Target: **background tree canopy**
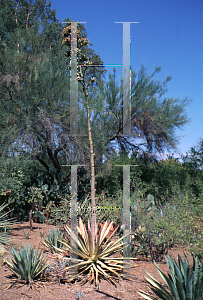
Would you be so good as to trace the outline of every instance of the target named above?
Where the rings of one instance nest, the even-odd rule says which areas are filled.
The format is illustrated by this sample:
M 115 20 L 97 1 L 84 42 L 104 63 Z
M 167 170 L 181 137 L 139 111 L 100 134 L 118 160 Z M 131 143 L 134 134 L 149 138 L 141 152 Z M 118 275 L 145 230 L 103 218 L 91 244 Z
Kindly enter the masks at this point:
M 70 169 L 61 165 L 84 164 L 88 167 L 78 169 L 79 181 L 79 198 L 82 199 L 89 191 L 89 170 L 88 166 L 90 158 L 89 143 L 87 136 L 87 110 L 82 86 L 78 84 L 79 122 L 80 133 L 85 135 L 76 137 L 70 135 L 70 50 L 71 32 L 69 24 L 63 27 L 57 18 L 55 11 L 51 9 L 51 3 L 44 0 L 18 0 L 0 0 L 0 152 L 1 170 L 0 191 L 3 195 L 6 190 L 11 190 L 10 200 L 18 211 L 19 216 L 25 217 L 30 208 L 29 196 L 33 187 L 38 188 L 38 198 L 44 200 L 37 204 L 42 210 L 52 204 L 56 206 L 70 194 Z M 188 102 L 187 98 L 180 100 L 166 97 L 167 83 L 172 79 L 168 76 L 164 82 L 156 81 L 156 74 L 162 70 L 158 68 L 149 76 L 143 65 L 138 72 L 132 72 L 131 97 L 132 137 L 123 136 L 122 83 L 118 84 L 115 78 L 115 70 L 106 81 L 104 75 L 106 71 L 101 58 L 93 49 L 87 38 L 87 34 L 84 25 L 78 24 L 78 59 L 80 63 L 84 64 L 83 71 L 86 81 L 95 78 L 88 90 L 92 132 L 97 179 L 97 190 L 100 194 L 107 172 L 109 182 L 106 187 L 115 193 L 115 187 L 122 188 L 122 181 L 109 166 L 119 160 L 128 161 L 129 152 L 132 156 L 131 160 L 132 164 L 138 161 L 144 169 L 134 174 L 137 179 L 145 172 L 146 161 L 155 158 L 157 153 L 162 153 L 166 150 L 174 149 L 178 141 L 175 132 L 177 128 L 181 128 L 189 121 L 185 109 Z M 91 62 L 99 66 L 91 67 Z

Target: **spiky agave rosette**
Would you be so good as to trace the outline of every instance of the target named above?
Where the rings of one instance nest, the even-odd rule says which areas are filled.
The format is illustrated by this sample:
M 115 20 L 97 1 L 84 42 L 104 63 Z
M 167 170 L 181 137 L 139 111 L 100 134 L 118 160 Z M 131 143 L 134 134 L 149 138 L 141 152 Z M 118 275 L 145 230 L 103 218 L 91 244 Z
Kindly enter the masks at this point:
M 9 235 L 6 230 L 7 229 L 14 223 L 14 219 L 9 218 L 8 216 L 10 212 L 11 211 L 6 212 L 4 211 L 5 209 L 9 204 L 3 203 L 5 204 L 0 205 L 0 248 L 2 253 L 6 251 L 6 247 L 7 249 L 10 244 L 11 244 L 12 240 L 9 236 Z M 1 253 L 0 255 L 1 257 Z
M 203 293 L 203 274 L 201 274 L 202 268 L 202 263 L 198 266 L 198 258 L 193 256 L 193 265 L 191 270 L 190 265 L 187 258 L 184 253 L 185 263 L 178 254 L 178 264 L 175 259 L 174 262 L 168 254 L 168 260 L 165 255 L 165 258 L 170 271 L 167 276 L 162 272 L 158 265 L 154 262 L 158 272 L 161 277 L 167 285 L 170 293 L 162 286 L 162 284 L 157 281 L 153 276 L 146 272 L 149 277 L 145 277 L 146 281 L 152 286 L 149 289 L 154 292 L 154 294 L 159 297 L 157 298 L 144 291 L 139 290 L 138 294 L 144 298 L 148 300 L 155 300 L 159 299 L 168 300 L 183 300 L 181 299 L 201 300 Z
M 66 255 L 67 255 L 67 250 L 71 252 L 72 257 L 68 258 L 72 262 L 70 266 L 65 269 L 70 270 L 77 267 L 78 274 L 70 276 L 70 281 L 77 279 L 82 280 L 82 282 L 90 281 L 90 283 L 95 283 L 96 286 L 101 279 L 105 279 L 115 285 L 118 280 L 122 275 L 123 267 L 123 259 L 127 260 L 125 264 L 131 264 L 130 260 L 135 258 L 112 257 L 112 255 L 122 250 L 124 246 L 123 240 L 127 235 L 115 241 L 111 241 L 111 239 L 115 233 L 118 227 L 112 232 L 108 238 L 107 237 L 112 227 L 113 222 L 109 223 L 106 221 L 103 227 L 98 230 L 98 226 L 99 225 L 95 224 L 95 239 L 93 239 L 92 228 L 88 219 L 88 229 L 83 223 L 81 219 L 79 219 L 78 236 L 74 234 L 69 226 L 65 225 L 64 227 L 66 231 L 71 238 L 74 242 L 76 246 L 71 245 L 70 241 L 63 240 L 64 247 L 66 248 L 59 251 Z
M 4 259 L 5 264 L 6 262 L 6 267 L 14 274 L 18 277 L 22 279 L 26 284 L 30 283 L 40 275 L 51 263 L 46 264 L 46 258 L 43 257 L 43 251 L 42 251 L 38 254 L 39 249 L 39 245 L 36 251 L 35 246 L 32 249 L 30 242 L 27 246 L 27 243 L 25 249 L 21 243 L 21 245 L 19 249 L 19 254 L 13 247 L 9 250 L 13 257 L 11 258 Z

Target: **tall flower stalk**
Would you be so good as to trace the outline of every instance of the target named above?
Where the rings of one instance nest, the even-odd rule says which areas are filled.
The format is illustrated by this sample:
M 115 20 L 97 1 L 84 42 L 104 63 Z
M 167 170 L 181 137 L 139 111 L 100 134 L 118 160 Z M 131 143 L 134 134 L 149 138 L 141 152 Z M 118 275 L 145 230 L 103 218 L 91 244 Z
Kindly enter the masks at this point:
M 82 26 L 80 25 L 81 30 L 80 30 L 69 25 L 63 31 L 63 36 L 64 38 L 62 44 L 66 45 L 68 46 L 68 50 L 65 55 L 71 60 L 73 55 L 74 58 L 76 58 L 74 53 L 75 49 L 73 45 L 77 38 L 77 61 L 79 68 L 79 72 L 77 72 L 78 82 L 80 82 L 82 85 L 86 103 L 87 111 L 87 115 L 88 135 L 90 147 L 90 154 L 91 176 L 91 195 L 92 217 L 91 221 L 92 225 L 92 235 L 95 239 L 96 214 L 95 195 L 95 177 L 94 156 L 93 143 L 92 139 L 90 117 L 90 109 L 88 101 L 88 87 L 93 84 L 96 80 L 94 76 L 98 75 L 102 75 L 104 71 L 93 68 L 95 70 L 92 72 L 85 72 L 92 64 L 96 65 L 101 66 L 103 63 L 98 55 L 94 53 L 95 52 L 88 48 L 89 42 L 87 38 L 86 39 L 86 34 L 82 30 Z M 85 70 L 82 74 L 82 68 L 81 66 L 85 67 Z M 87 55 L 83 53 L 89 53 Z M 70 41 L 72 37 L 72 42 Z
M 83 90 L 85 97 L 86 104 L 87 110 L 87 120 L 88 132 L 88 136 L 90 147 L 90 156 L 91 176 L 91 206 L 92 210 L 91 219 L 92 227 L 91 225 L 93 239 L 95 239 L 96 218 L 96 211 L 95 192 L 95 174 L 94 155 L 93 144 L 91 131 L 90 114 L 90 109 L 88 99 L 88 88 L 91 83 L 95 82 L 95 78 L 92 78 L 88 85 L 87 83 L 86 85 L 80 66 L 80 70 L 78 79 L 82 85 L 83 86 Z

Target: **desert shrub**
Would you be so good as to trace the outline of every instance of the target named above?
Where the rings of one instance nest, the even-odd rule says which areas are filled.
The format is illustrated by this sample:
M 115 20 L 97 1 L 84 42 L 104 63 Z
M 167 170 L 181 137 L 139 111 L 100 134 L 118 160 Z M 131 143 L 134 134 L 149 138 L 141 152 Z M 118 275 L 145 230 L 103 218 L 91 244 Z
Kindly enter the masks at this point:
M 99 223 L 105 222 L 107 220 L 112 221 L 117 224 L 121 225 L 122 211 L 122 193 L 120 192 L 113 196 L 106 198 L 105 192 L 96 196 L 96 200 L 97 206 L 96 205 L 97 213 L 97 219 Z M 71 205 L 70 201 L 70 197 L 67 199 L 63 199 L 58 207 L 52 205 L 49 210 L 49 219 L 46 221 L 50 224 L 58 225 L 63 224 L 70 224 L 70 209 Z M 87 196 L 84 201 L 78 201 L 78 219 L 81 218 L 86 225 L 89 219 L 91 219 L 91 202 L 90 197 Z
M 134 242 L 133 247 L 134 253 L 138 253 L 150 256 L 154 260 L 159 260 L 162 254 L 166 253 L 168 248 L 174 244 L 186 246 L 189 250 L 199 257 L 203 257 L 203 249 L 202 245 L 203 235 L 203 222 L 202 211 L 203 207 L 201 198 L 191 200 L 192 195 L 184 194 L 180 192 L 179 185 L 173 187 L 173 197 L 165 205 L 159 206 L 154 205 L 154 203 L 149 203 L 148 199 L 139 199 L 138 207 L 134 206 L 136 209 L 132 210 L 132 226 L 134 226 Z M 198 204 L 197 206 L 192 203 L 196 200 Z
M 154 196 L 149 194 L 146 199 L 138 199 L 136 203 L 132 208 L 132 215 L 131 213 L 132 218 L 131 222 L 132 226 L 132 247 L 133 255 L 141 254 L 146 256 L 146 259 L 149 255 L 152 261 L 158 261 L 162 259 L 164 254 L 167 253 L 168 247 L 171 246 L 171 240 L 168 239 L 167 235 L 162 232 L 161 227 L 159 222 L 160 216 L 160 209 L 159 211 L 155 204 Z

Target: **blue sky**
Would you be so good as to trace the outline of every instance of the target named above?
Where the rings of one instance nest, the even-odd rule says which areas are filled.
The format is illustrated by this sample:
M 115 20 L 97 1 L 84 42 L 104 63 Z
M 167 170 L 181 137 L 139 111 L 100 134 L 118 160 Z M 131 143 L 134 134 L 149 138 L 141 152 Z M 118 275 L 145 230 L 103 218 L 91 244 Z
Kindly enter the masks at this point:
M 162 71 L 155 77 L 159 80 L 164 80 L 168 75 L 172 75 L 172 80 L 168 85 L 168 89 L 167 96 L 182 99 L 187 96 L 191 101 L 187 108 L 188 117 L 191 118 L 191 122 L 183 127 L 183 130 L 176 132 L 180 139 L 177 154 L 186 152 L 193 146 L 197 145 L 200 138 L 203 138 L 203 27 L 203 0 L 127 0 L 123 1 L 117 0 L 87 1 L 77 0 L 52 0 L 52 8 L 56 10 L 57 18 L 62 21 L 68 17 L 72 20 L 86 22 L 85 26 L 87 30 L 88 38 L 93 45 L 93 49 L 100 55 L 105 64 L 122 64 L 122 39 L 123 25 L 114 22 L 139 22 L 139 24 L 131 24 L 131 65 L 134 70 L 138 71 L 143 63 L 146 66 L 148 74 L 152 73 L 155 66 L 162 66 Z M 116 68 L 119 77 L 123 68 Z M 111 72 L 113 68 L 106 68 Z

